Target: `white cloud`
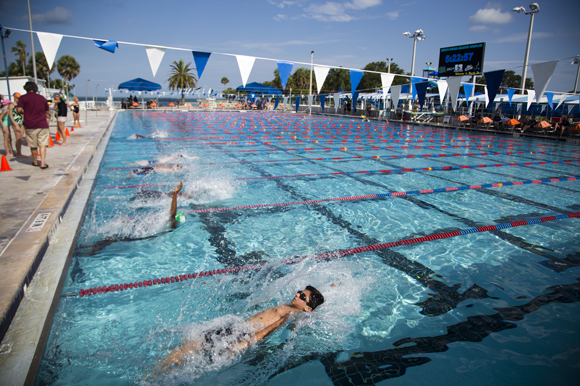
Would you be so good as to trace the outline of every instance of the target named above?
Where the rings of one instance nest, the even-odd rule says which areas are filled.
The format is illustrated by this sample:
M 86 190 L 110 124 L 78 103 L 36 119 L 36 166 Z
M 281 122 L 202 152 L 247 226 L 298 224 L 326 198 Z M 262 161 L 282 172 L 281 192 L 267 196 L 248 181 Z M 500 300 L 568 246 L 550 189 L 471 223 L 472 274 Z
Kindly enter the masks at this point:
M 54 8 L 54 9 L 41 14 L 32 14 L 31 17 L 32 21 L 35 22 L 49 24 L 73 24 L 73 13 L 67 8 L 58 6 Z M 22 18 L 28 20 L 27 16 Z
M 398 18 L 400 15 L 400 11 L 391 11 L 393 12 L 389 12 L 386 14 L 387 16 L 390 20 L 394 20 Z
M 322 21 L 347 22 L 358 18 L 347 13 L 347 9 L 358 10 L 363 10 L 381 4 L 382 0 L 354 0 L 345 3 L 327 2 L 323 4 L 313 4 L 303 10 L 306 12 L 303 17 L 311 18 Z
M 350 2 L 345 3 L 345 8 L 355 9 L 357 10 L 361 10 L 381 4 L 382 0 L 353 0 Z
M 501 30 L 496 28 L 492 28 L 487 26 L 481 25 L 478 25 L 470 27 L 469 31 L 472 32 L 491 33 L 492 33 L 496 34 L 501 32 Z
M 287 16 L 282 14 L 279 14 L 274 17 L 274 20 L 279 21 L 283 20 L 287 20 Z
M 497 39 L 494 43 L 508 43 L 523 42 L 527 41 L 528 34 L 524 32 L 520 33 L 505 36 Z M 534 32 L 532 35 L 532 39 L 537 39 L 548 38 L 556 36 L 556 33 L 546 32 Z
M 296 1 L 288 0 L 277 1 L 273 0 L 268 0 L 269 3 L 276 6 L 280 8 L 284 8 L 284 7 L 293 5 L 305 1 L 303 0 L 294 0 Z
M 483 8 L 485 9 L 480 9 L 473 15 L 469 17 L 471 24 L 504 24 L 508 23 L 512 20 L 512 16 L 509 11 L 501 12 L 501 8 Z

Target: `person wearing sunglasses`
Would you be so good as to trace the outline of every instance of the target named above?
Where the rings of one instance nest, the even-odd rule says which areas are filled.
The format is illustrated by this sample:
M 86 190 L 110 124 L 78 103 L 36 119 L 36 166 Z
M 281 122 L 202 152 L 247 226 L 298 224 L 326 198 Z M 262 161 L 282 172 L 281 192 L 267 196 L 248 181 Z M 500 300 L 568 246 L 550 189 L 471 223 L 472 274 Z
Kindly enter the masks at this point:
M 246 320 L 250 327 L 240 332 L 231 327 L 222 328 L 217 330 L 206 331 L 200 339 L 187 341 L 182 343 L 167 356 L 160 364 L 155 375 L 166 372 L 171 368 L 182 364 L 187 355 L 192 352 L 207 349 L 216 344 L 216 340 L 226 340 L 233 343 L 227 347 L 230 352 L 236 353 L 261 340 L 272 333 L 287 322 L 293 315 L 303 312 L 311 312 L 324 303 L 324 297 L 317 289 L 307 285 L 305 289 L 297 292 L 290 303 L 269 308 Z

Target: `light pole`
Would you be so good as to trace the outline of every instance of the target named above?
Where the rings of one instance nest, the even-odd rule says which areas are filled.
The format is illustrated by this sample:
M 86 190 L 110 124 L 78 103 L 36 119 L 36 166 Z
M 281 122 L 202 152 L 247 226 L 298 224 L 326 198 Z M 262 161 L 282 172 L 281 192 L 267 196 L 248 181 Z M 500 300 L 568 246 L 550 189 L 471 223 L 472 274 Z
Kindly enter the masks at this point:
M 577 64 L 578 66 L 574 90 L 575 95 L 577 92 L 578 84 L 580 72 L 580 55 L 577 55 L 572 63 L 571 63 L 572 65 Z
M 387 58 L 388 64 L 388 71 L 386 72 L 390 73 L 390 69 L 391 63 L 393 60 L 393 58 Z
M 310 76 L 310 80 L 309 95 L 311 98 L 312 94 L 312 82 L 313 64 L 313 55 L 314 51 L 311 51 L 311 61 Z M 311 105 L 310 103 L 309 110 L 309 114 L 311 114 Z
M 413 49 L 412 62 L 411 76 L 414 76 L 415 56 L 416 50 L 416 42 L 419 40 L 424 40 L 427 38 L 424 34 L 423 30 L 419 29 L 412 34 L 409 32 L 404 32 L 403 35 L 414 39 Z
M 87 113 L 88 107 L 88 82 L 91 80 L 89 79 L 86 80 L 85 95 L 85 125 L 89 124 L 88 123 Z
M 96 116 L 98 116 L 97 101 L 97 91 L 99 84 L 97 84 L 95 88 L 95 106 Z
M 38 84 L 36 69 L 36 65 L 35 52 L 34 45 L 33 32 L 31 19 L 30 2 L 31 1 L 27 0 L 28 10 L 29 28 L 30 32 L 31 46 L 31 52 L 33 67 L 33 72 L 34 82 Z
M 522 76 L 521 85 L 522 94 L 524 93 L 526 77 L 527 75 L 527 68 L 528 64 L 529 52 L 531 41 L 533 25 L 534 17 L 535 13 L 538 13 L 540 10 L 538 3 L 531 3 L 530 6 L 530 11 L 527 13 L 525 7 L 522 6 L 513 8 L 512 11 L 519 13 L 522 12 L 527 15 L 531 15 L 526 48 L 525 53 L 523 68 L 523 72 Z
M 0 26 L 0 38 L 2 45 L 3 56 L 6 76 L 7 87 L 9 99 L 11 99 L 10 87 L 9 80 L 9 70 L 7 66 L 6 59 L 4 41 L 4 39 L 6 39 L 10 36 L 11 32 L 8 28 L 3 33 L 3 29 L 1 25 Z

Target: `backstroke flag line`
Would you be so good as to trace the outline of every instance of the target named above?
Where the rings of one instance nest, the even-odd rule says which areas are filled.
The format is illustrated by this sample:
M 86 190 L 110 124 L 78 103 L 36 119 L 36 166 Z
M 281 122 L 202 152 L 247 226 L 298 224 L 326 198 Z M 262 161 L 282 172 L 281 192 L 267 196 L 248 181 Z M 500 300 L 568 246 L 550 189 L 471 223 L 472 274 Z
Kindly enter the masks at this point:
M 47 62 L 51 70 L 52 69 L 57 52 L 63 36 L 62 35 L 49 33 L 37 32 L 37 35 L 44 53 Z
M 394 109 L 398 109 L 397 108 L 400 96 L 401 89 L 401 85 L 397 85 L 399 86 L 392 86 L 391 89 L 391 97 L 393 104 Z
M 315 66 L 314 67 L 314 71 L 317 87 L 317 92 L 319 95 L 323 85 L 323 84 L 329 72 L 330 68 L 331 67 Z
M 291 73 L 293 67 L 293 63 L 280 61 L 277 61 L 278 70 L 282 86 L 282 91 L 286 88 L 287 82 Z
M 354 100 L 354 93 L 356 90 L 364 74 L 364 72 L 359 70 L 350 70 L 351 88 L 351 94 Z
M 535 89 L 538 91 L 536 95 L 536 102 L 540 102 L 539 101 L 545 91 L 558 63 L 558 60 L 555 61 L 544 62 L 542 63 L 538 63 L 531 65 L 533 74 L 534 75 Z
M 496 70 L 498 71 L 485 72 L 484 75 L 487 85 L 487 90 L 489 93 L 489 100 L 486 106 L 487 108 L 489 104 L 494 102 L 494 101 L 504 76 L 505 70 Z
M 204 52 L 192 51 L 192 52 L 198 75 L 198 81 L 200 77 L 201 78 L 203 72 L 211 54 L 210 52 Z
M 448 88 L 448 83 L 444 80 L 438 80 L 435 82 L 437 82 L 441 104 L 445 103 L 444 102 L 444 98 Z
M 526 110 L 528 110 L 533 102 L 534 98 L 536 94 L 536 92 L 537 91 L 533 90 L 526 89 L 528 95 L 527 98 L 527 105 Z
M 246 56 L 240 55 L 235 55 L 236 57 L 239 68 L 241 74 L 243 86 L 245 87 L 251 71 L 254 63 L 255 61 L 255 57 Z
M 381 80 L 383 91 L 383 95 L 386 95 L 393 82 L 395 75 L 396 74 L 382 73 L 381 74 Z
M 452 106 L 453 110 L 456 110 L 458 96 L 462 78 L 461 76 L 456 76 L 458 77 L 450 77 L 447 79 L 448 87 L 450 95 L 452 102 Z
M 165 48 L 161 48 L 152 46 L 146 46 L 146 51 L 149 61 L 153 73 L 153 77 L 155 77 L 156 73 L 163 58 L 165 52 Z

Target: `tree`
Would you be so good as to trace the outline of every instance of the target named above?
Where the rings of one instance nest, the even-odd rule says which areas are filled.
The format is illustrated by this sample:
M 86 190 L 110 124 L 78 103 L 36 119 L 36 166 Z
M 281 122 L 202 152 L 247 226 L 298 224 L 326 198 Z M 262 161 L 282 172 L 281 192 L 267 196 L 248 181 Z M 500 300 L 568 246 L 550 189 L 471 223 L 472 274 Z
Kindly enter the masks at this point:
M 181 58 L 179 62 L 175 61 L 170 65 L 170 69 L 168 81 L 169 83 L 168 90 L 175 90 L 177 89 L 182 90 L 181 99 L 182 106 L 185 102 L 185 96 L 183 91 L 188 88 L 191 89 L 195 88 L 197 80 L 192 72 L 195 68 L 190 68 L 191 62 L 186 64 Z
M 22 69 L 17 63 L 13 62 L 11 62 L 8 66 L 8 73 L 10 77 L 21 76 L 23 76 Z M 3 71 L 0 73 L 0 77 L 5 77 L 7 72 Z
M 26 44 L 20 40 L 16 42 L 16 47 L 12 47 L 11 52 L 15 52 L 17 57 L 17 63 L 22 69 L 22 75 L 25 76 L 26 74 L 25 69 L 26 63 L 26 59 L 29 54 L 26 51 Z
M 291 76 L 293 85 L 298 91 L 298 93 L 302 94 L 307 91 L 309 91 L 310 79 L 310 70 L 304 67 L 299 67 Z M 312 85 L 313 89 L 316 89 L 316 83 L 313 75 L 313 83 Z
M 37 78 L 45 79 L 48 85 L 49 82 L 50 74 L 55 73 L 55 67 L 53 62 L 50 70 L 44 54 L 42 51 L 37 51 L 35 54 L 36 64 Z M 28 73 L 33 73 L 33 66 L 32 57 L 30 57 L 28 61 L 28 65 L 26 67 Z
M 326 86 L 325 90 L 332 93 L 337 92 L 341 87 L 343 91 L 349 91 L 351 87 L 350 78 L 350 74 L 349 70 L 340 68 L 331 68 L 325 81 Z
M 55 89 L 63 89 L 64 87 L 63 81 L 60 79 L 52 79 L 51 81 L 50 79 L 50 83 L 49 87 Z
M 77 62 L 75 58 L 69 55 L 63 55 L 58 59 L 57 64 L 57 68 L 58 72 L 63 79 L 67 84 L 79 74 L 80 72 L 80 66 L 78 62 Z M 68 92 L 69 86 L 67 85 L 65 90 Z
M 227 84 L 228 82 L 229 84 L 229 79 L 227 77 L 223 77 L 221 80 L 221 82 L 224 86 L 224 90 Z
M 358 90 L 363 91 L 372 91 L 378 88 L 382 88 L 382 83 L 380 74 L 372 73 L 365 72 L 358 87 Z M 363 69 L 364 70 L 381 72 L 388 73 L 388 67 L 386 61 L 380 61 L 378 62 L 372 62 L 367 64 Z M 404 74 L 404 70 L 398 66 L 395 62 L 391 62 L 390 73 L 397 74 Z M 393 85 L 408 84 L 408 78 L 404 77 L 395 77 L 393 81 Z

